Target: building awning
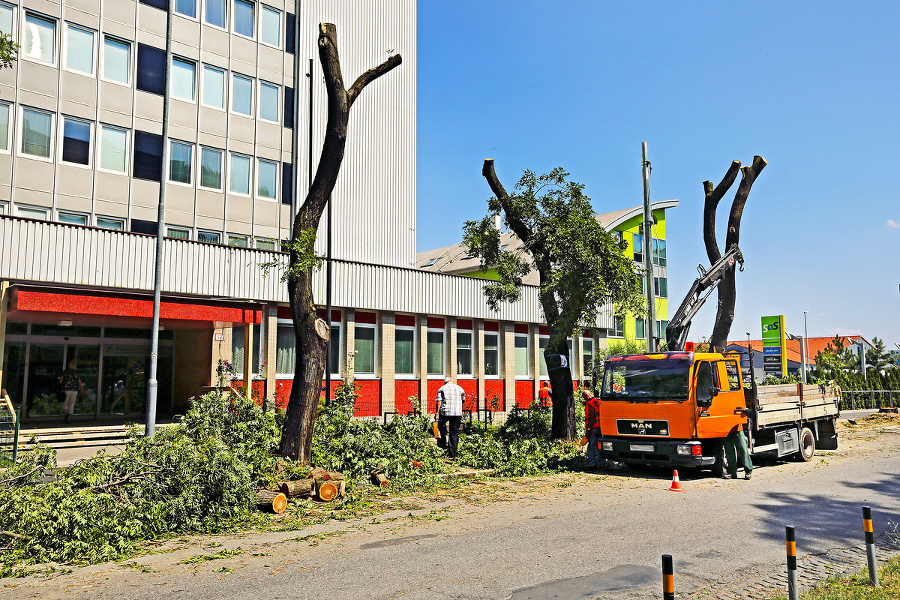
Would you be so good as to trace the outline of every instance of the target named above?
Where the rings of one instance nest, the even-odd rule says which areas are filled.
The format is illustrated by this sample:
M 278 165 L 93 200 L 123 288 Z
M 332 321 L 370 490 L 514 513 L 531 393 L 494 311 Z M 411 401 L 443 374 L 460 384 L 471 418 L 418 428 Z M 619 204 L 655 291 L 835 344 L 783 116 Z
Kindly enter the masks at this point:
M 123 317 L 153 318 L 153 299 L 148 297 L 109 292 L 99 292 L 48 290 L 37 288 L 18 287 L 13 290 L 10 311 L 53 313 Z M 160 319 L 236 323 L 262 323 L 262 306 L 247 304 L 162 300 L 160 304 Z

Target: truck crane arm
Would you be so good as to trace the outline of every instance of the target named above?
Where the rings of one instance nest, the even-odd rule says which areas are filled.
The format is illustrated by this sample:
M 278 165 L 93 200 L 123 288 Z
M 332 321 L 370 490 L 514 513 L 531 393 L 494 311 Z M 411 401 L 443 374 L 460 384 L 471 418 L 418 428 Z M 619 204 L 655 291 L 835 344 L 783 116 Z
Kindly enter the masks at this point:
M 736 261 L 740 264 L 740 270 L 743 271 L 744 259 L 737 245 L 732 245 L 718 261 L 707 270 L 702 265 L 698 265 L 698 270 L 700 274 L 670 321 L 666 329 L 666 334 L 670 350 L 680 351 L 684 350 L 691 324 L 692 319 L 703 305 L 708 297 L 717 286 L 727 272 L 733 269 Z

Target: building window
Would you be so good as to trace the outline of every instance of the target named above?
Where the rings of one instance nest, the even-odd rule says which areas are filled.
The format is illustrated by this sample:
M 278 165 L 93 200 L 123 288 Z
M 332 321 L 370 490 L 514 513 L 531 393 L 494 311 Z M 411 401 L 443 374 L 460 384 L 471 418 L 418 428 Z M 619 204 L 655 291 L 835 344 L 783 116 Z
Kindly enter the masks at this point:
M 134 146 L 133 177 L 157 182 L 161 181 L 163 140 L 162 136 L 142 131 L 136 129 L 133 140 Z
M 85 226 L 87 223 L 87 216 L 82 214 L 67 213 L 59 211 L 57 221 L 61 223 Z
M 43 220 L 47 220 L 48 213 L 47 209 L 36 208 L 17 205 L 16 208 L 17 215 L 24 218 Z
M 608 336 L 611 337 L 624 338 L 624 318 L 616 316 L 614 318 L 614 328 L 609 330 Z
M 197 240 L 201 242 L 212 243 L 219 244 L 221 239 L 221 234 L 217 232 L 203 231 L 198 231 L 197 236 Z
M 255 247 L 260 250 L 270 251 L 274 251 L 275 249 L 276 240 L 269 238 L 257 238 L 255 241 Z
M 355 333 L 355 342 L 354 370 L 356 374 L 376 375 L 376 327 L 369 325 L 357 324 L 354 329 Z
M 234 32 L 240 35 L 253 38 L 254 34 L 255 8 L 254 3 L 244 0 L 235 0 L 234 5 Z
M 633 236 L 633 260 L 636 262 L 640 262 L 642 263 L 644 259 L 643 254 L 643 235 L 635 233 Z
M 49 159 L 51 154 L 52 128 L 52 114 L 41 111 L 24 108 L 22 112 L 22 141 L 21 150 L 22 154 Z
M 235 247 L 248 248 L 248 237 L 244 235 L 232 234 L 228 234 L 228 245 Z
M 426 359 L 428 375 L 444 375 L 444 331 L 432 330 L 428 330 L 426 339 L 427 353 Z
M 61 161 L 67 163 L 87 166 L 90 164 L 91 148 L 92 123 L 68 117 L 63 117 L 63 124 Z
M 623 238 L 622 237 L 622 232 L 613 230 L 615 231 L 613 231 L 609 232 L 613 240 L 617 242 L 621 242 Z
M 549 343 L 549 336 L 545 335 L 540 335 L 538 338 L 538 347 L 539 355 L 538 359 L 540 376 L 543 378 L 548 378 L 548 371 L 545 358 L 545 354 L 544 352 Z
M 223 29 L 226 27 L 226 0 L 205 0 L 205 19 L 206 23 Z
M 652 245 L 653 263 L 662 267 L 667 267 L 666 244 L 666 240 L 652 238 Z
M 342 345 L 341 324 L 332 322 L 330 329 L 330 334 L 328 342 L 328 347 L 329 367 L 333 377 L 340 377 L 342 370 Z
M 99 215 L 96 219 L 96 227 L 102 228 L 123 231 L 125 226 L 124 220 L 120 219 L 113 218 L 107 217 L 99 217 Z
M 526 334 L 515 334 L 515 359 L 516 377 L 523 378 L 531 378 L 531 370 L 529 350 L 530 346 L 529 341 L 529 336 Z
M 415 328 L 395 327 L 395 373 L 398 375 L 415 375 Z
M 260 36 L 262 42 L 279 48 L 281 44 L 281 12 L 270 7 L 262 5 L 261 10 Z
M 484 370 L 485 376 L 496 377 L 500 377 L 500 355 L 499 334 L 492 332 L 484 332 Z
M 168 226 L 166 230 L 166 237 L 176 239 L 189 240 L 191 231 L 185 228 Z
M 44 18 L 28 12 L 25 19 L 24 42 L 21 49 L 22 54 L 27 58 L 48 63 L 55 63 L 55 36 L 56 20 Z
M 278 164 L 267 160 L 259 159 L 257 173 L 257 196 L 263 198 L 276 199 L 277 191 L 277 176 Z
M 242 378 L 243 374 L 245 356 L 244 335 L 245 324 L 232 327 L 232 364 L 238 376 Z M 259 373 L 260 355 L 264 347 L 264 341 L 261 324 L 253 324 L 252 336 L 254 336 L 252 365 L 251 369 L 253 374 Z
M 275 370 L 276 374 L 293 374 L 296 366 L 296 338 L 293 324 L 286 320 L 283 325 L 280 320 L 277 326 L 276 343 L 276 353 Z
M 144 44 L 138 44 L 136 85 L 137 89 L 158 95 L 164 95 L 166 90 L 166 77 L 165 72 L 166 54 L 165 50 Z
M 130 223 L 131 227 L 131 232 L 136 233 L 155 236 L 158 234 L 159 226 L 157 221 L 151 221 L 132 218 Z
M 94 75 L 94 32 L 71 24 L 66 24 L 66 33 L 65 68 L 69 70 L 75 71 L 90 75 Z
M 586 336 L 583 340 L 583 376 L 586 378 L 592 375 L 594 358 L 594 339 Z
M 7 152 L 9 151 L 9 133 L 10 111 L 10 105 L 5 103 L 0 103 L 0 151 Z
M 668 320 L 658 320 L 656 324 L 657 335 L 656 336 L 659 340 L 664 341 L 666 340 L 666 330 L 668 326 Z
M 201 170 L 200 187 L 218 190 L 222 190 L 222 173 L 223 151 L 211 148 L 202 147 L 201 150 Z
M 4 215 L 7 214 L 8 209 L 6 203 L 0 203 L 0 215 Z
M 645 320 L 642 318 L 635 318 L 635 335 L 636 339 L 643 339 L 646 337 Z
M 102 125 L 100 139 L 100 169 L 123 173 L 126 171 L 127 144 L 127 131 L 106 125 Z
M 253 80 L 252 78 L 232 73 L 232 111 L 236 113 L 245 115 L 252 116 L 253 112 Z
M 225 106 L 225 71 L 208 65 L 204 65 L 203 72 L 203 84 L 202 101 L 203 105 L 224 110 Z
M 230 178 L 230 192 L 246 195 L 250 195 L 250 183 L 251 157 L 231 153 Z
M 169 167 L 169 181 L 187 184 L 192 184 L 192 169 L 193 145 L 191 144 L 170 140 Z
M 195 86 L 195 63 L 181 58 L 173 58 L 171 74 L 172 76 L 172 84 L 171 91 L 172 97 L 194 102 Z
M 259 107 L 259 118 L 263 120 L 278 123 L 279 119 L 279 87 L 275 85 L 263 82 L 260 82 Z
M 654 285 L 655 293 L 656 297 L 663 298 L 667 298 L 667 279 L 664 277 L 654 277 Z
M 130 44 L 120 40 L 106 36 L 104 40 L 103 65 L 103 78 L 108 80 L 126 84 L 130 83 Z
M 14 11 L 13 7 L 6 4 L 0 4 L 0 32 L 11 34 L 14 34 Z
M 468 331 L 457 331 L 457 375 L 473 375 L 472 360 L 473 356 L 472 351 L 472 333 Z
M 175 12 L 177 13 L 193 19 L 197 17 L 197 0 L 175 0 Z

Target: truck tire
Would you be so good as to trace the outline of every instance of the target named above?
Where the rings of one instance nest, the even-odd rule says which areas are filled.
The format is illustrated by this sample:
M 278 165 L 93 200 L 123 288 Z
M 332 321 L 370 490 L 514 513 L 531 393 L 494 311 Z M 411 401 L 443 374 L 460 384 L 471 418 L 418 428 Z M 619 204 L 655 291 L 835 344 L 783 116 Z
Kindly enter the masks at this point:
M 815 454 L 816 444 L 815 438 L 813 432 L 807 427 L 803 427 L 800 432 L 799 437 L 799 443 L 798 460 L 805 462 L 809 462 Z

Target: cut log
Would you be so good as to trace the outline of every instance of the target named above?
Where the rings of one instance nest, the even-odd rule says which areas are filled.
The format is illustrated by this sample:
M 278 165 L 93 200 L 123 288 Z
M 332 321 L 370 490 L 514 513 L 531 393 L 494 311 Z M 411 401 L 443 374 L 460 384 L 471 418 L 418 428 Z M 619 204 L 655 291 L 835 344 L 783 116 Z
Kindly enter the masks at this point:
M 311 479 L 304 479 L 302 480 L 282 482 L 279 487 L 281 492 L 288 498 L 297 497 L 309 497 L 313 495 L 315 490 L 315 482 Z
M 328 480 L 316 480 L 316 498 L 322 501 L 329 502 L 339 495 L 340 489 L 336 483 Z
M 337 472 L 330 472 L 318 467 L 313 469 L 309 476 L 309 478 L 317 480 L 334 480 L 339 481 L 344 479 L 343 473 Z
M 389 487 L 390 483 L 386 477 L 383 472 L 373 471 L 372 476 L 372 482 L 380 487 L 385 488 Z
M 278 514 L 282 513 L 285 509 L 287 504 L 287 497 L 279 491 L 275 490 L 259 490 L 257 493 L 257 504 L 260 510 L 271 512 Z

